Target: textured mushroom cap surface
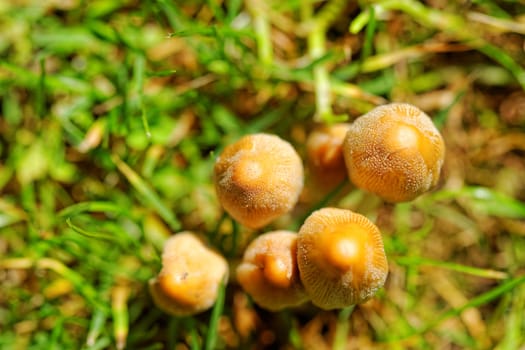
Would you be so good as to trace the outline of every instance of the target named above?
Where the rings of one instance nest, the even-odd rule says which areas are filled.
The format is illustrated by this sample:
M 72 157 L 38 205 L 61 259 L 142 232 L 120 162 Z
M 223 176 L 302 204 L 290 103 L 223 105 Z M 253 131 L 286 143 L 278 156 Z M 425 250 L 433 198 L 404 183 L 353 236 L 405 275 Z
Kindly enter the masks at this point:
M 429 117 L 417 107 L 404 103 L 393 103 L 388 105 L 379 106 L 354 121 L 351 126 L 344 141 L 344 155 L 350 179 L 358 187 L 376 194 L 386 200 L 392 202 L 410 201 L 437 184 L 444 159 L 445 148 L 443 139 Z
M 249 228 L 259 228 L 291 210 L 296 203 L 303 186 L 303 167 L 301 159 L 295 150 L 289 143 L 274 135 L 264 134 L 255 134 L 246 136 L 226 147 L 215 163 L 214 172 L 214 181 L 217 194 L 220 202 L 224 208 L 233 218 Z
M 388 265 L 379 229 L 369 220 L 364 216 L 345 209 L 329 208 L 323 208 L 311 214 L 300 229 L 298 235 L 298 266 L 302 282 L 308 295 L 314 304 L 324 309 L 342 308 L 363 302 L 370 298 L 384 285 L 388 272 Z
M 309 135 L 306 142 L 306 147 L 309 167 L 317 183 L 323 184 L 336 185 L 344 179 L 347 173 L 343 153 L 343 142 L 350 125 L 347 123 L 340 123 L 319 127 L 313 130 Z
M 288 307 L 298 305 L 308 300 L 307 296 L 301 283 L 297 263 L 297 233 L 282 230 L 269 232 L 259 236 L 250 243 L 245 251 L 243 259 L 236 271 L 237 280 L 242 287 L 253 299 L 258 305 L 266 309 L 274 311 Z
M 177 316 L 192 315 L 207 310 L 215 303 L 220 283 L 226 283 L 228 276 L 228 264 L 225 258 L 206 246 L 195 234 L 186 231 L 177 234 L 168 239 L 165 243 L 162 256 L 162 268 L 158 276 L 150 281 L 150 291 L 156 305 L 164 311 Z

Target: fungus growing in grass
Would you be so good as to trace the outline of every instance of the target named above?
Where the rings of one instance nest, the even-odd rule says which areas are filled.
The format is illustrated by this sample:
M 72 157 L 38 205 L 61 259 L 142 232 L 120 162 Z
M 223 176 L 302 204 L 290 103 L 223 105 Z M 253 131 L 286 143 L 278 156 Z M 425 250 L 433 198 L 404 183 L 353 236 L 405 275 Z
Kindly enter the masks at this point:
M 351 125 L 344 141 L 344 155 L 350 179 L 357 187 L 376 194 L 386 200 L 392 202 L 410 201 L 431 188 L 437 184 L 444 159 L 445 146 L 442 137 L 428 116 L 417 107 L 404 103 L 394 103 L 377 107 L 371 111 L 355 120 Z
M 220 285 L 228 280 L 228 264 L 225 258 L 206 246 L 193 232 L 184 231 L 169 238 L 165 243 L 162 255 L 162 268 L 157 277 L 150 280 L 149 285 L 151 294 L 156 305 L 164 311 L 176 316 L 183 316 L 192 315 L 207 310 L 215 303 Z
M 365 217 L 349 210 L 332 208 L 324 208 L 314 212 L 308 217 L 299 231 L 297 240 L 298 266 L 302 282 L 308 295 L 314 304 L 323 309 L 329 309 L 342 308 L 363 302 L 372 297 L 378 289 L 382 287 L 388 274 L 388 266 L 379 229 L 369 220 Z
M 300 157 L 291 145 L 277 136 L 259 133 L 246 136 L 226 147 L 215 163 L 214 172 L 214 182 L 219 201 L 227 212 L 236 220 L 247 227 L 255 229 L 264 226 L 278 217 L 290 211 L 296 203 L 303 186 L 303 167 Z
M 280 231 L 264 233 L 251 242 L 245 251 L 243 259 L 236 271 L 237 280 L 247 294 L 249 294 L 258 305 L 269 310 L 276 311 L 288 307 L 298 305 L 308 300 L 307 296 L 301 283 L 297 266 L 297 234 L 289 231 Z
M 306 143 L 308 166 L 312 180 L 316 188 L 320 188 L 324 190 L 330 190 L 343 181 L 347 175 L 347 172 L 343 155 L 343 143 L 346 134 L 350 126 L 348 123 L 338 123 L 319 127 L 313 130 L 308 136 Z

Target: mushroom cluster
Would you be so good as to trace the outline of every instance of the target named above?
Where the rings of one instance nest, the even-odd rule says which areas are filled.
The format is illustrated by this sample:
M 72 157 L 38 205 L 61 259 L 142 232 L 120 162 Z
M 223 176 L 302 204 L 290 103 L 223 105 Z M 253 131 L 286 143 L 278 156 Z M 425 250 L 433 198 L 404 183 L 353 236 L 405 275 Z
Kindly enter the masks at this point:
M 297 232 L 279 230 L 262 233 L 249 243 L 244 252 L 242 261 L 235 270 L 236 281 L 259 307 L 273 311 L 296 306 L 308 301 L 323 309 L 342 308 L 364 302 L 373 296 L 384 284 L 388 274 L 388 264 L 380 231 L 377 226 L 364 216 L 346 209 L 334 208 L 322 208 L 310 214 Z M 378 107 L 358 118 L 351 124 L 338 124 L 317 128 L 309 135 L 306 145 L 306 155 L 311 177 L 315 175 L 319 191 L 323 184 L 329 187 L 342 181 L 347 175 L 355 186 L 391 202 L 410 201 L 435 186 L 439 178 L 444 157 L 444 141 L 429 117 L 416 107 L 405 103 L 393 103 Z M 225 148 L 217 158 L 214 168 L 214 183 L 218 199 L 225 211 L 235 220 L 249 229 L 258 230 L 294 209 L 303 189 L 304 177 L 302 160 L 291 144 L 275 135 L 259 133 L 245 136 Z M 162 269 L 157 277 L 150 282 L 150 289 L 154 300 L 160 308 L 174 315 L 188 315 L 204 311 L 214 304 L 220 283 L 225 283 L 229 274 L 226 259 L 208 247 L 191 232 L 182 232 L 167 240 L 162 257 Z

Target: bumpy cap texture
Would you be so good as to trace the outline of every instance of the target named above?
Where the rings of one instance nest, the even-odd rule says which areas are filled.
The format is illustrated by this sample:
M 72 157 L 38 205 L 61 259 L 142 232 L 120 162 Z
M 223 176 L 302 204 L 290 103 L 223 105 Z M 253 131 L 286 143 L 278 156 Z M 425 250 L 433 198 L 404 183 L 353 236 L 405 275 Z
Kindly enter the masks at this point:
M 353 122 L 346 136 L 344 143 L 344 155 L 350 179 L 358 187 L 375 194 L 390 202 L 410 201 L 435 186 L 439 179 L 444 158 L 445 148 L 443 139 L 429 117 L 417 107 L 404 103 L 393 103 L 378 107 L 358 118 Z
M 298 265 L 302 282 L 308 295 L 314 304 L 324 309 L 342 308 L 363 302 L 370 298 L 384 285 L 388 272 L 388 265 L 379 229 L 369 220 L 365 217 L 349 210 L 333 208 L 323 208 L 311 214 L 300 229 L 298 235 Z
M 226 211 L 236 220 L 247 227 L 255 229 L 264 226 L 280 216 L 290 211 L 295 205 L 302 189 L 304 180 L 303 167 L 301 159 L 295 150 L 289 143 L 274 135 L 260 133 L 246 136 L 226 147 L 216 161 L 214 168 L 214 182 L 219 201 Z

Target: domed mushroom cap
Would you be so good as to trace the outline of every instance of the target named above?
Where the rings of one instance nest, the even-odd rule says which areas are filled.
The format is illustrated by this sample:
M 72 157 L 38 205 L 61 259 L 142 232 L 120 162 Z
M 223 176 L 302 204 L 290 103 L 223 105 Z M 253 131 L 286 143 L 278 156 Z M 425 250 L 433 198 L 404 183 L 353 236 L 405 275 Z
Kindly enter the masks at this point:
M 380 231 L 372 222 L 365 217 L 348 210 L 333 208 L 323 208 L 311 214 L 300 229 L 298 235 L 298 265 L 302 282 L 308 295 L 314 304 L 324 309 L 341 308 L 364 302 L 371 297 L 384 285 L 388 272 L 388 266 Z
M 431 188 L 437 184 L 444 159 L 445 146 L 442 137 L 428 116 L 416 107 L 405 103 L 394 103 L 387 105 L 379 106 L 368 113 L 356 119 L 352 124 L 344 141 L 344 155 L 350 179 L 356 186 L 373 193 L 390 202 L 410 201 Z
M 162 268 L 158 276 L 149 282 L 150 291 L 156 305 L 166 312 L 176 316 L 192 315 L 209 309 L 215 302 L 220 284 L 226 282 L 228 278 L 228 265 L 226 259 L 203 244 L 193 232 L 184 231 L 173 236 L 166 241 L 163 249 L 162 260 Z
M 214 179 L 216 191 L 220 202 L 224 208 L 233 218 L 249 228 L 259 228 L 291 210 L 296 203 L 303 186 L 303 167 L 300 157 L 291 145 L 277 136 L 266 134 L 254 134 L 243 137 L 238 141 L 226 147 L 215 163 L 214 172 Z
M 237 267 L 236 274 L 239 283 L 258 305 L 266 309 L 274 311 L 288 307 L 298 305 L 308 300 L 307 296 L 301 283 L 297 263 L 297 234 L 289 231 L 272 231 L 259 236 L 251 242 L 245 251 L 242 263 Z
M 339 123 L 337 124 L 327 125 L 319 127 L 313 130 L 309 135 L 306 142 L 306 147 L 308 159 L 308 165 L 317 183 L 322 185 L 333 186 L 341 182 L 347 174 L 343 153 L 343 142 L 351 124 L 345 123 Z

